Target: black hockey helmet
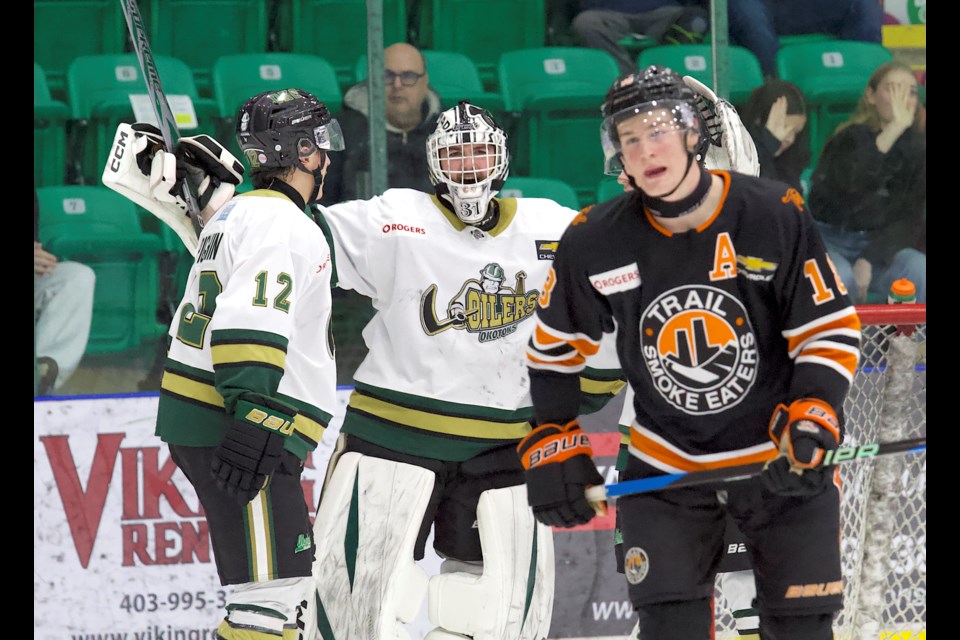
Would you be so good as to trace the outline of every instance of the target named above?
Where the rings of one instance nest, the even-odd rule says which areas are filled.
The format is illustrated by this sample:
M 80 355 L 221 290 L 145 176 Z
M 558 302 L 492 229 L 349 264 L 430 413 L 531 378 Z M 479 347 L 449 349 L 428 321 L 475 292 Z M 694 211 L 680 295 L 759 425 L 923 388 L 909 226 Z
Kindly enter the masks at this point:
M 326 105 L 309 92 L 294 88 L 264 92 L 252 97 L 243 104 L 238 112 L 236 136 L 240 148 L 252 168 L 270 168 L 295 166 L 301 158 L 310 155 L 317 149 L 336 151 L 344 149 L 343 137 L 337 120 L 333 118 Z
M 672 114 L 671 127 L 680 130 L 694 129 L 700 132 L 700 143 L 696 152 L 703 158 L 709 140 L 705 133 L 705 126 L 698 110 L 696 92 L 685 83 L 680 75 L 671 69 L 660 65 L 651 65 L 640 70 L 617 78 L 607 93 L 601 108 L 603 123 L 601 127 L 601 141 L 605 156 L 605 173 L 616 176 L 622 168 L 619 157 L 620 148 L 617 124 L 629 118 L 656 110 L 667 110 Z

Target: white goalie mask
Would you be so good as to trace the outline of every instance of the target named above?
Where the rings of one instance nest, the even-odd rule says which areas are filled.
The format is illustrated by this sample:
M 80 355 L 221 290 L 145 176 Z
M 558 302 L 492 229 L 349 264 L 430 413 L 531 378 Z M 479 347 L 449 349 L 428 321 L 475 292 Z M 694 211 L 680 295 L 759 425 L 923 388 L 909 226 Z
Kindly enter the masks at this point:
M 509 173 L 509 161 L 505 133 L 495 122 L 487 111 L 462 100 L 458 105 L 442 113 L 439 117 L 436 128 L 426 141 L 429 176 L 438 196 L 451 202 L 453 211 L 464 224 L 476 225 L 486 217 L 490 201 L 501 188 Z

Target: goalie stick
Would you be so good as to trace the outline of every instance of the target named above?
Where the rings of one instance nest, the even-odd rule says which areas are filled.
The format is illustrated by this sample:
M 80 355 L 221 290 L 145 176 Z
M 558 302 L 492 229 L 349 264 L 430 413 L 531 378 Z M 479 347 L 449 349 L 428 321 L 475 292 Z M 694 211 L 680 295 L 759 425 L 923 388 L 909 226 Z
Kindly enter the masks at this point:
M 748 464 L 694 472 L 670 474 L 589 487 L 586 491 L 587 500 L 594 504 L 613 498 L 641 493 L 720 482 L 728 482 L 756 476 L 763 470 L 766 462 Z M 880 443 L 874 443 L 855 446 L 842 446 L 835 450 L 827 452 L 820 466 L 833 465 L 891 454 L 902 453 L 913 453 L 925 451 L 926 437 Z
M 173 153 L 177 142 L 180 137 L 177 125 L 162 87 L 159 75 L 145 31 L 142 17 L 136 0 L 119 0 L 126 19 L 129 34 L 143 73 L 149 95 L 167 151 Z M 187 206 L 189 216 L 196 232 L 197 231 L 200 217 L 198 203 L 187 179 L 181 182 L 181 195 Z

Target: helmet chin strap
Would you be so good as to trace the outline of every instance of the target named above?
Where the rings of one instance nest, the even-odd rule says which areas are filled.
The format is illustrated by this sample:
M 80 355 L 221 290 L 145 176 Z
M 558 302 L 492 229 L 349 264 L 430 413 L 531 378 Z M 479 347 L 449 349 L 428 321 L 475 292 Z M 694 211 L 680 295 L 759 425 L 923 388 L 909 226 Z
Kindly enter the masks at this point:
M 323 173 L 323 169 L 329 161 L 328 155 L 321 150 L 321 159 L 320 163 L 316 169 L 312 170 L 307 169 L 303 163 L 303 159 L 296 165 L 297 169 L 312 175 L 314 180 L 314 188 L 309 202 L 316 202 L 320 196 L 324 178 Z
M 659 196 L 653 196 L 640 189 L 631 175 L 627 174 L 628 179 L 632 187 L 640 193 L 645 206 L 655 216 L 667 218 L 676 218 L 690 213 L 697 209 L 705 200 L 712 182 L 712 175 L 699 162 L 695 162 L 696 153 L 687 151 L 688 159 L 686 169 L 682 177 L 675 187 L 668 192 Z M 698 182 L 694 190 L 687 196 L 676 201 L 667 201 L 663 199 L 674 193 L 685 180 L 693 166 L 697 167 L 700 173 Z

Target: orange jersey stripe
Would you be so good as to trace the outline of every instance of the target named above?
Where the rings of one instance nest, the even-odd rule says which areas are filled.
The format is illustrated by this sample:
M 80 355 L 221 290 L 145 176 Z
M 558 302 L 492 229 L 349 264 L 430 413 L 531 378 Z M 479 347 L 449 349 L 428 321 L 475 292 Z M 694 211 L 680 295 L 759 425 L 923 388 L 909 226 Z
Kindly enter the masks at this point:
M 546 360 L 536 357 L 528 352 L 527 356 L 528 360 L 540 364 L 566 368 L 580 368 L 585 364 L 586 360 L 583 356 L 578 355 L 564 360 Z
M 549 332 L 549 329 L 542 324 L 538 323 L 535 329 L 534 339 L 535 343 L 547 346 L 564 343 L 569 345 L 585 356 L 591 356 L 597 353 L 600 346 L 599 342 L 592 342 L 586 339 L 575 339 L 571 340 L 566 338 Z
M 663 444 L 644 435 L 635 429 L 631 429 L 630 442 L 631 446 L 670 467 L 678 469 L 684 472 L 700 471 L 767 461 L 776 457 L 778 453 L 772 443 L 762 450 L 747 454 L 739 455 L 732 454 L 728 457 L 716 457 L 712 460 L 706 461 L 697 460 L 692 457 L 687 457 L 677 451 L 667 448 Z
M 822 347 L 807 348 L 800 352 L 798 359 L 802 357 L 817 357 L 831 360 L 837 363 L 850 373 L 851 377 L 855 374 L 856 369 L 859 359 L 859 354 L 851 353 L 850 351 L 820 346 Z
M 859 333 L 861 329 L 859 317 L 855 314 L 855 309 L 851 306 L 849 313 L 830 321 L 813 326 L 802 333 L 794 335 L 786 336 L 788 340 L 788 352 L 792 353 L 796 350 L 800 348 L 800 345 L 817 335 L 829 331 L 845 329 Z

